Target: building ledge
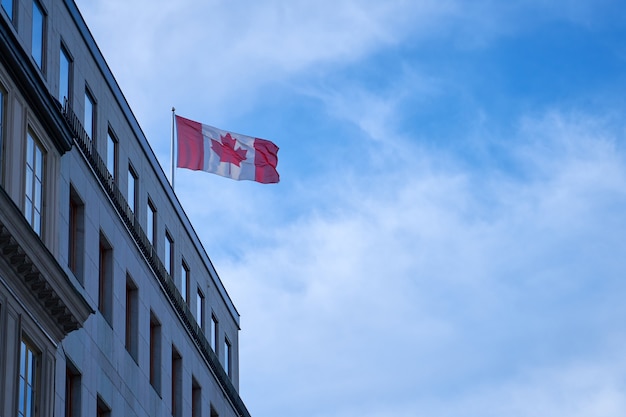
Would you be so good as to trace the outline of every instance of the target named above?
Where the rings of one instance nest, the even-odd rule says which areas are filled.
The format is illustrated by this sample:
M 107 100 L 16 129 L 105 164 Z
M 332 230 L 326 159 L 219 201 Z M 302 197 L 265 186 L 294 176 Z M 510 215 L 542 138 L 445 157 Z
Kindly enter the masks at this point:
M 12 268 L 16 275 L 21 278 L 23 285 L 41 307 L 45 310 L 56 325 L 59 339 L 63 339 L 67 334 L 81 327 L 90 314 L 95 312 L 74 286 L 70 279 L 52 254 L 32 229 L 21 212 L 2 187 L 0 187 L 0 249 L 0 257 Z

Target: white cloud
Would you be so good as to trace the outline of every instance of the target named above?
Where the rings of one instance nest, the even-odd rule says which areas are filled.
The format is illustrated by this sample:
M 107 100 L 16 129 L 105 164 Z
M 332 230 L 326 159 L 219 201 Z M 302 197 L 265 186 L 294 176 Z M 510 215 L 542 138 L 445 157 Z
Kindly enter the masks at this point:
M 623 382 L 624 360 L 620 357 L 612 356 L 608 358 L 595 358 L 592 362 L 578 361 L 559 367 L 547 367 L 540 369 L 528 369 L 506 382 L 495 386 L 491 385 L 475 386 L 470 394 L 452 403 L 430 403 L 431 410 L 437 415 L 446 416 L 471 416 L 475 415 L 525 417 L 535 416 L 554 417 L 565 415 L 580 417 L 604 416 L 609 417 L 622 415 L 626 409 Z
M 592 6 L 598 2 L 570 1 L 557 7 L 543 1 L 531 0 L 508 4 L 486 0 L 470 4 L 457 1 L 410 1 L 338 0 L 334 1 L 276 0 L 262 2 L 244 1 L 238 2 L 185 0 L 180 1 L 112 0 L 104 2 L 77 2 L 113 70 L 142 121 L 152 121 L 153 103 L 164 98 L 225 117 L 251 100 L 255 100 L 260 86 L 284 81 L 290 77 L 305 72 L 325 71 L 357 61 L 387 46 L 405 43 L 418 44 L 442 37 L 452 37 L 457 44 L 481 45 L 503 35 L 522 30 L 526 24 L 540 14 L 547 19 L 569 19 L 576 22 L 593 20 Z
M 208 97 L 200 102 L 216 111 L 228 101 L 232 106 L 264 84 L 283 80 L 298 71 L 311 69 L 332 62 L 349 62 L 366 54 L 380 46 L 401 41 L 407 32 L 417 26 L 430 26 L 430 21 L 448 12 L 446 3 L 423 1 L 416 4 L 400 0 L 388 2 L 343 0 L 332 2 L 289 1 L 253 2 L 201 2 L 189 0 L 180 2 L 154 1 L 127 1 L 116 0 L 94 4 L 81 2 L 80 6 L 114 72 L 133 103 L 137 102 L 139 108 L 147 107 L 151 98 L 141 99 L 142 95 L 154 95 L 146 85 L 162 84 L 159 94 L 186 100 L 199 93 Z M 110 31 L 111 22 L 123 30 Z
M 626 201 L 626 165 L 610 131 L 555 113 L 538 120 L 526 120 L 512 152 L 527 175 L 522 179 L 505 175 L 495 168 L 477 173 L 450 168 L 421 168 L 414 162 L 403 173 L 352 184 L 336 179 L 334 194 L 327 196 L 337 204 L 334 211 L 305 216 L 296 222 L 272 227 L 268 246 L 249 248 L 241 241 L 242 256 L 218 259 L 218 267 L 242 314 L 242 393 L 255 415 L 290 414 L 306 403 L 309 415 L 327 416 L 380 415 L 373 403 L 370 413 L 363 409 L 375 397 L 379 408 L 399 406 L 399 415 L 418 415 L 423 406 L 433 407 L 429 415 L 501 415 L 495 409 L 510 415 L 556 415 L 558 410 L 580 410 L 578 415 L 615 415 L 626 410 L 613 370 L 608 368 L 601 357 L 612 352 L 611 337 L 625 338 L 620 322 L 626 312 L 615 293 L 625 289 L 618 275 L 625 266 L 619 255 L 626 248 L 621 237 L 626 218 L 621 208 Z M 569 381 L 581 363 L 599 373 L 593 383 Z M 410 412 L 394 401 L 399 392 Z M 431 404 L 446 397 L 452 404 Z M 475 412 L 459 412 L 462 404 Z M 275 388 L 274 395 L 264 390 L 268 385 Z M 545 384 L 545 373 L 556 385 Z M 486 388 L 475 393 L 472 386 Z M 586 338 L 589 332 L 599 339 Z
M 91 2 L 78 1 L 79 6 L 103 53 L 160 160 L 166 162 L 169 149 L 169 111 L 172 106 L 188 117 L 236 131 L 231 121 L 255 108 L 264 107 L 264 101 L 272 98 L 277 90 L 296 91 L 308 88 L 310 74 L 321 80 L 347 65 L 361 62 L 391 46 L 418 48 L 445 39 L 447 45 L 466 45 L 471 48 L 481 47 L 500 37 L 526 30 L 527 23 L 538 15 L 551 19 L 565 19 L 585 13 L 573 11 L 589 9 L 576 2 L 569 2 L 563 7 L 548 7 L 543 2 L 532 0 L 505 5 L 487 0 L 470 4 L 456 1 L 418 1 L 396 0 L 383 2 L 370 0 L 298 1 L 239 2 L 183 0 L 179 1 L 112 0 Z M 417 77 L 411 85 L 424 88 L 417 93 L 434 94 L 440 86 L 431 74 L 421 74 L 413 68 L 406 68 L 399 74 L 401 78 Z M 369 115 L 375 118 L 388 117 L 374 112 Z M 593 13 L 586 13 L 587 20 L 592 19 Z M 402 91 L 398 83 L 393 92 Z M 390 104 L 394 105 L 394 98 L 389 96 Z

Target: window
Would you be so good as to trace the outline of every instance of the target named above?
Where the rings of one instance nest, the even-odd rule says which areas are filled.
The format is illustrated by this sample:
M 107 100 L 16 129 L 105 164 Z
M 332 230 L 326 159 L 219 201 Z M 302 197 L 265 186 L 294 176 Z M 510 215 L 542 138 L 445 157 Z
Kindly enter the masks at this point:
M 156 227 L 156 208 L 148 196 L 147 213 L 147 219 L 146 226 L 147 238 L 154 248 L 156 241 L 155 242 Z
M 161 388 L 161 325 L 160 323 L 152 311 L 150 313 L 150 348 L 149 346 L 150 383 L 155 390 L 160 394 Z
M 191 417 L 201 417 L 202 413 L 201 405 L 201 388 L 199 384 L 196 379 L 192 375 L 192 405 L 191 403 L 192 410 Z
M 203 331 L 205 330 L 204 315 L 204 295 L 201 290 L 200 288 L 197 289 L 196 306 L 196 320 L 198 324 Z
M 231 348 L 231 344 L 227 337 L 224 340 L 224 370 L 229 377 L 232 377 L 232 372 L 231 368 L 232 360 L 231 355 L 232 357 Z
M 171 277 L 173 276 L 172 265 L 173 256 L 174 250 L 174 245 L 173 240 L 170 235 L 168 231 L 166 231 L 165 236 L 165 245 L 164 252 L 165 260 L 164 264 L 166 271 Z
M 114 179 L 116 178 L 117 158 L 117 141 L 113 133 L 109 130 L 107 134 L 106 164 L 108 170 L 110 174 Z
M 5 340 L 3 339 L 7 338 L 2 334 L 6 332 L 0 332 L 0 358 L 5 358 L 6 356 L 5 349 L 4 344 L 5 346 Z M 5 322 L 2 310 L 2 304 L 4 296 L 3 296 L 1 297 L 0 298 L 0 321 L 3 331 L 6 327 Z
M 96 128 L 95 124 L 96 118 L 96 108 L 95 101 L 92 96 L 88 89 L 85 90 L 84 119 L 84 128 L 91 141 L 95 140 L 95 136 Z
M 32 417 L 36 415 L 36 406 L 38 394 L 37 389 L 38 368 L 37 370 L 38 355 L 32 346 L 26 340 L 22 339 L 20 347 L 20 366 L 19 389 L 18 417 Z
M 137 184 L 138 182 L 138 177 L 131 165 L 129 165 L 128 170 L 128 192 L 127 199 L 128 205 L 131 211 L 135 214 L 135 209 L 137 204 L 138 190 Z
M 183 300 L 186 304 L 189 304 L 189 292 L 190 276 L 190 272 L 189 268 L 184 260 L 183 260 L 181 264 L 181 285 L 180 292 L 182 296 Z
M 69 225 L 68 248 L 68 266 L 78 280 L 83 284 L 84 250 L 84 205 L 71 183 L 70 186 L 69 218 L 68 221 Z
M 172 412 L 172 416 L 177 417 L 182 417 L 182 357 L 172 344 L 172 369 L 171 375 L 172 379 L 171 384 Z
M 41 237 L 42 225 L 43 193 L 44 157 L 44 152 L 38 141 L 34 137 L 30 130 L 27 135 L 26 152 L 26 167 L 25 190 L 25 215 L 30 225 L 37 234 Z
M 44 71 L 45 45 L 45 15 L 41 5 L 37 0 L 34 0 L 32 10 L 33 17 L 32 20 L 32 36 L 31 53 L 34 60 L 40 70 Z
M 98 308 L 101 313 L 107 322 L 112 326 L 112 312 L 113 290 L 113 249 L 102 232 L 100 232 L 99 253 L 99 283 Z
M 96 416 L 99 417 L 110 417 L 111 415 L 111 409 L 104 401 L 100 396 L 101 395 L 97 395 L 97 412 Z
M 13 1 L 15 0 L 2 0 L 1 5 L 2 3 L 2 8 L 4 9 L 10 20 L 13 20 Z
M 137 342 L 138 336 L 138 289 L 131 277 L 127 275 L 126 288 L 126 298 L 125 343 L 126 350 L 130 353 L 133 358 L 137 362 L 138 340 Z
M 212 313 L 211 321 L 210 336 L 210 340 L 211 346 L 216 354 L 217 354 L 217 349 L 219 337 L 218 334 L 218 321 L 215 315 L 213 314 Z
M 81 408 L 81 374 L 66 357 L 67 366 L 66 367 L 65 413 L 65 417 L 79 417 Z
M 217 412 L 211 403 L 210 408 L 210 417 L 219 417 L 218 413 Z
M 69 54 L 66 49 L 62 44 L 60 50 L 59 75 L 59 102 L 63 105 L 65 102 L 65 100 L 70 100 L 71 96 L 70 96 L 72 69 L 72 61 Z
M 4 139 L 5 133 L 4 135 L 5 121 L 5 101 L 6 93 L 4 89 L 0 85 L 0 184 L 3 177 L 4 155 L 3 151 L 4 143 Z

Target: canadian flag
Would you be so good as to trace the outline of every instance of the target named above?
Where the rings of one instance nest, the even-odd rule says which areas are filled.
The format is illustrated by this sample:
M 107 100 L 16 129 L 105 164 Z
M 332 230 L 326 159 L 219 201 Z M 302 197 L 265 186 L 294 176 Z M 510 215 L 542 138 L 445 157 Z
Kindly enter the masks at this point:
M 205 171 L 236 180 L 250 180 L 262 183 L 279 183 L 279 175 L 276 169 L 278 160 L 277 155 L 279 148 L 270 141 L 225 131 L 184 118 L 176 115 L 176 121 L 178 145 L 177 150 L 177 167 Z

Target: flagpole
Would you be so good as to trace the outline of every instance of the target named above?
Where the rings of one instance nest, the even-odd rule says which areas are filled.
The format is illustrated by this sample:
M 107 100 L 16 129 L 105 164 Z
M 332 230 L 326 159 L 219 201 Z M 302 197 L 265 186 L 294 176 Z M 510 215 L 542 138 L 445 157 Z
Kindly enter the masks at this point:
M 175 128 L 175 109 L 176 108 L 172 107 L 172 117 L 171 140 L 171 183 L 172 189 L 174 189 L 175 171 L 175 164 L 174 159 L 175 159 L 174 155 L 175 151 L 175 132 L 174 134 Z

